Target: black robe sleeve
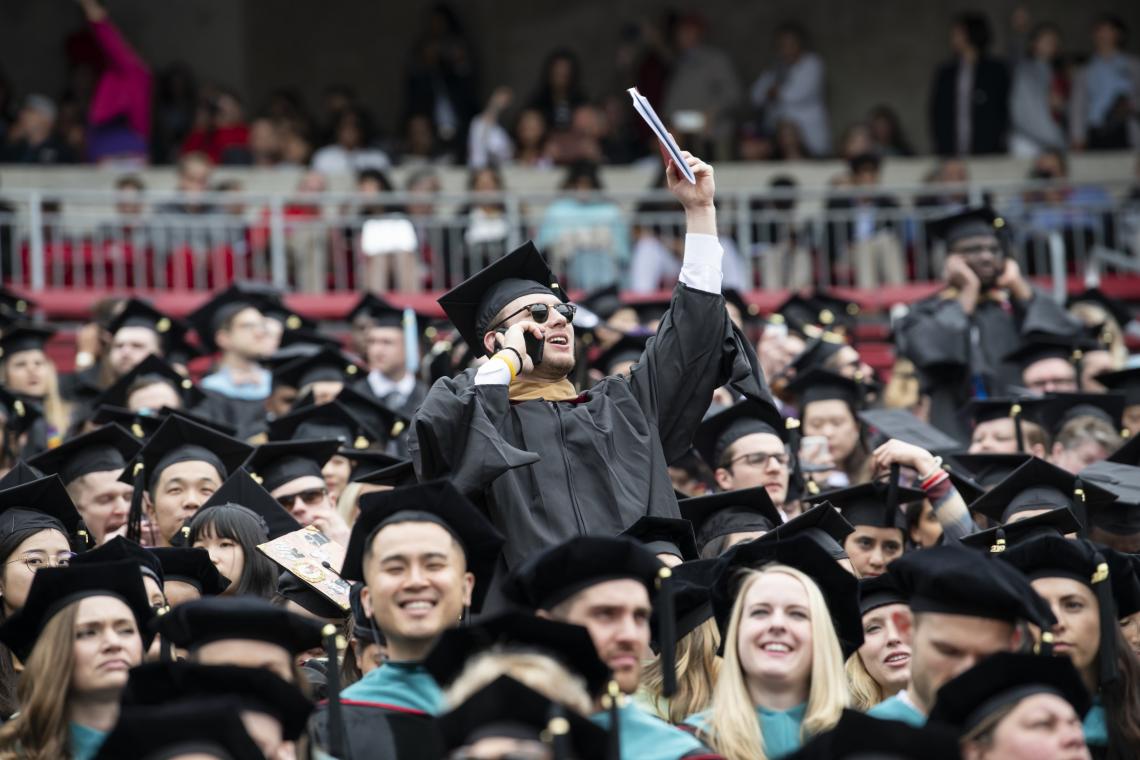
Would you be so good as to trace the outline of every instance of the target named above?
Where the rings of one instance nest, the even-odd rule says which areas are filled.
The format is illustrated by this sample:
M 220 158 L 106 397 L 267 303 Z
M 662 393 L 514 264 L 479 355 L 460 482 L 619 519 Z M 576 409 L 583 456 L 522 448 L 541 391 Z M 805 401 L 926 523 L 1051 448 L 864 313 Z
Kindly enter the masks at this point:
M 896 344 L 900 354 L 911 360 L 919 368 L 924 370 L 949 367 L 968 367 L 970 362 L 970 318 L 956 299 L 936 296 L 917 303 L 900 323 L 896 339 Z

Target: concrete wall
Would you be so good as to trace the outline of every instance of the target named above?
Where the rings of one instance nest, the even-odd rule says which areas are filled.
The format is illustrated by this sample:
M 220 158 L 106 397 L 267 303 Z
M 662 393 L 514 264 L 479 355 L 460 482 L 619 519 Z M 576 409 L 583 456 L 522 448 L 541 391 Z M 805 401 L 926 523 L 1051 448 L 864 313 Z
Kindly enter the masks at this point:
M 395 128 L 403 99 L 404 67 L 429 6 L 428 1 L 354 0 L 107 0 L 110 10 L 128 36 L 157 68 L 179 60 L 189 62 L 202 78 L 238 89 L 256 108 L 275 87 L 294 86 L 315 106 L 323 85 L 332 82 L 352 83 L 389 131 Z M 783 19 L 794 19 L 806 28 L 827 59 L 833 130 L 837 133 L 879 101 L 898 108 L 908 132 L 920 150 L 928 146 L 924 109 L 932 69 L 947 55 L 947 22 L 957 11 L 984 6 L 995 28 L 996 50 L 1006 50 L 1006 23 L 1015 0 L 966 1 L 962 0 L 804 0 L 777 2 L 730 0 L 683 1 L 674 5 L 681 10 L 697 9 L 708 18 L 711 41 L 729 50 L 745 83 L 750 82 L 772 57 L 771 29 Z M 484 91 L 505 82 L 524 95 L 533 89 L 544 53 L 556 46 L 567 45 L 581 54 L 589 92 L 598 94 L 633 84 L 614 80 L 614 56 L 623 23 L 660 18 L 664 4 L 647 0 L 577 0 L 558 4 L 525 0 L 467 0 L 456 5 L 476 44 Z M 20 91 L 60 92 L 64 81 L 63 45 L 67 35 L 80 25 L 79 9 L 64 0 L 3 0 L 0 4 L 0 65 Z M 1058 22 L 1066 31 L 1066 47 L 1087 52 L 1089 24 L 1098 12 L 1109 9 L 1125 18 L 1133 32 L 1133 50 L 1140 35 L 1140 2 L 1109 0 L 1091 4 L 1060 0 L 1041 0 L 1028 4 L 1034 19 Z

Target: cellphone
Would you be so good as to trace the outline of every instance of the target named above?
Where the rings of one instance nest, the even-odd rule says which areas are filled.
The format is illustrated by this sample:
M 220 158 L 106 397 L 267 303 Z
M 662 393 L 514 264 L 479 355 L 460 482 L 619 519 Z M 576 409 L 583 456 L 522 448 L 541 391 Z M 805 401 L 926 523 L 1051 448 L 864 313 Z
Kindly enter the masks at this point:
M 805 472 L 819 472 L 831 468 L 814 462 L 830 459 L 830 453 L 828 439 L 824 436 L 806 436 L 801 439 L 800 452 L 801 470 Z
M 537 338 L 527 331 L 524 335 L 525 348 L 527 355 L 531 358 L 533 365 L 537 366 L 542 360 L 545 342 L 543 338 Z M 496 328 L 496 332 L 506 335 L 507 328 Z

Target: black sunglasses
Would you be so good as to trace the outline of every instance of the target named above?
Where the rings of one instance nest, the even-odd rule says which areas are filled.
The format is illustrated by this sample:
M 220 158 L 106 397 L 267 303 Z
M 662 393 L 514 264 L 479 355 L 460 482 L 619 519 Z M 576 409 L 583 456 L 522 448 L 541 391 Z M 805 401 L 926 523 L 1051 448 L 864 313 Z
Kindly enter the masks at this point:
M 568 323 L 573 321 L 577 309 L 576 305 L 567 303 L 559 303 L 552 307 L 543 303 L 536 303 L 524 307 L 509 315 L 499 322 L 495 327 L 499 327 L 514 317 L 529 310 L 532 321 L 538 324 L 543 324 L 549 319 L 552 308 L 565 318 Z

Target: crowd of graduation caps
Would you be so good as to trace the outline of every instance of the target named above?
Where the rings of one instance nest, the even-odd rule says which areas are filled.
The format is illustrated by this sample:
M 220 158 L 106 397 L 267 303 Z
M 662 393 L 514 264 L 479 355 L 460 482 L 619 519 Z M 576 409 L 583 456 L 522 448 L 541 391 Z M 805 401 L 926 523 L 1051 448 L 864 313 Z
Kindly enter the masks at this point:
M 496 610 L 482 609 L 505 540 L 483 511 L 447 481 L 417 482 L 404 439 L 426 387 L 477 362 L 452 328 L 364 295 L 340 328 L 355 353 L 262 287 L 244 284 L 217 295 L 182 321 L 132 298 L 109 310 L 104 349 L 75 374 L 57 378 L 43 350 L 52 328 L 32 319 L 35 303 L 5 292 L 0 340 L 5 470 L 0 486 L 0 758 L 510 757 L 514 758 L 845 757 L 1135 757 L 1140 746 L 1140 538 L 1140 447 L 1134 438 L 1119 448 L 1071 432 L 1100 424 L 1120 434 L 1140 403 L 1140 370 L 1102 374 L 1081 393 L 1081 368 L 1122 336 L 1131 312 L 1097 291 L 1080 297 L 1105 320 L 1085 331 L 1058 309 L 1047 318 L 1027 308 L 1002 310 L 1017 337 L 1011 357 L 1025 378 L 1043 361 L 1055 376 L 1043 395 L 1015 383 L 961 408 L 970 444 L 935 426 L 930 397 L 955 381 L 918 350 L 882 386 L 851 343 L 859 309 L 826 293 L 796 294 L 765 318 L 737 294 L 725 294 L 730 316 L 754 339 L 777 404 L 717 395 L 687 454 L 670 467 L 683 520 L 645 516 L 620 536 L 584 535 L 533 553 L 495 585 Z M 668 303 L 626 304 L 614 290 L 580 300 L 576 379 L 579 389 L 635 363 Z M 431 580 L 411 599 L 384 583 L 382 552 L 416 547 L 424 527 L 446 529 L 463 561 L 426 563 Z M 280 567 L 257 547 L 306 526 L 346 548 L 343 566 Z M 212 372 L 195 385 L 185 367 L 199 353 L 219 355 Z M 967 233 L 998 226 L 983 210 L 950 219 Z M 329 575 L 352 586 L 345 605 L 316 589 Z M 360 362 L 378 341 L 394 349 L 381 372 Z M 407 334 L 424 354 L 418 377 L 405 376 Z M 1092 464 L 1073 473 L 1069 447 L 1093 446 Z M 949 291 L 933 297 L 927 308 L 954 301 Z

